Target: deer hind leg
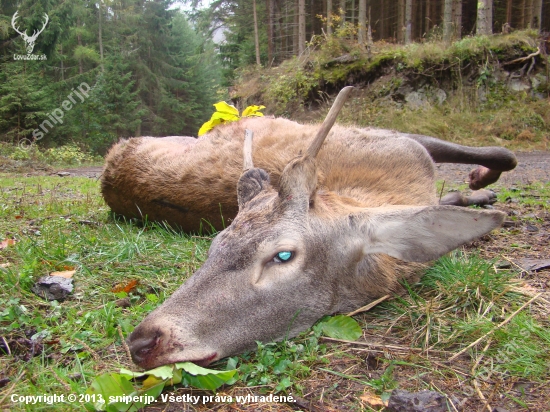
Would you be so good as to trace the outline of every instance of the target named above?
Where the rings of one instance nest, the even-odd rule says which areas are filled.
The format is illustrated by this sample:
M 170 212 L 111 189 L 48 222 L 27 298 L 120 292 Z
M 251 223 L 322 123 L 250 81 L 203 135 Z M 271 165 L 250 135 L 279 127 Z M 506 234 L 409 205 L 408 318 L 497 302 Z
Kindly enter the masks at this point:
M 495 193 L 490 190 L 482 189 L 472 192 L 471 196 L 466 196 L 458 192 L 452 192 L 448 194 L 441 199 L 439 203 L 442 205 L 467 206 L 475 205 L 480 206 L 490 205 L 496 202 L 497 198 Z
M 408 137 L 416 141 L 426 148 L 435 163 L 448 163 L 471 164 L 479 165 L 476 169 L 472 170 L 469 175 L 470 180 L 469 187 L 473 190 L 477 190 L 487 186 L 497 181 L 502 172 L 511 170 L 515 168 L 517 164 L 517 160 L 514 154 L 507 149 L 500 147 L 469 147 L 447 142 L 431 137 L 420 135 L 407 134 Z

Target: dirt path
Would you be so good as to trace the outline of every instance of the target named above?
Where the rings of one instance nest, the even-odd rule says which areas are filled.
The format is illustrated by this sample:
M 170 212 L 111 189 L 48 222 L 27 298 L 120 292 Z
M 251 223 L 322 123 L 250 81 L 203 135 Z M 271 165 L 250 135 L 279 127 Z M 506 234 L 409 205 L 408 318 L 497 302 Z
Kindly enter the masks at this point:
M 503 174 L 496 185 L 503 187 L 509 187 L 517 185 L 526 185 L 535 181 L 550 182 L 550 152 L 518 152 L 516 155 L 518 159 L 518 166 L 512 171 Z M 475 167 L 471 165 L 447 164 L 436 164 L 437 179 L 444 180 L 452 185 L 459 184 L 466 182 L 469 172 Z M 102 172 L 102 166 L 94 166 L 90 167 L 85 167 L 57 170 L 51 174 L 66 173 L 71 173 L 66 176 L 78 176 L 94 178 L 99 178 Z

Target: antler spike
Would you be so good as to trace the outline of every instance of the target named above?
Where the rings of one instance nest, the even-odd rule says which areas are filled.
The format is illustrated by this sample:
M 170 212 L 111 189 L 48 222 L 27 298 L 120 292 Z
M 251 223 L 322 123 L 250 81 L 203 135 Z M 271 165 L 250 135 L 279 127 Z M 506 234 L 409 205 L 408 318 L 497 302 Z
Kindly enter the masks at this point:
M 244 158 L 243 165 L 243 172 L 253 168 L 252 149 L 253 132 L 247 128 L 245 131 L 245 135 L 243 151 Z
M 339 93 L 317 134 L 307 150 L 307 155 L 315 158 L 319 151 L 324 141 L 334 124 L 339 113 L 343 107 L 353 88 L 353 86 L 346 86 Z

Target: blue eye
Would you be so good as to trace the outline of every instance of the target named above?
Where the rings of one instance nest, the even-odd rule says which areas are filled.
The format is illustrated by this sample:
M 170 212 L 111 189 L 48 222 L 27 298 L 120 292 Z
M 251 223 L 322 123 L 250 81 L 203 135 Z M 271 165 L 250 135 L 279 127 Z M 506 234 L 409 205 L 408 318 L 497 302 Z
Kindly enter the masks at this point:
M 276 262 L 280 263 L 284 263 L 290 261 L 293 257 L 294 256 L 293 252 L 287 251 L 283 251 L 278 253 L 277 254 L 273 260 Z

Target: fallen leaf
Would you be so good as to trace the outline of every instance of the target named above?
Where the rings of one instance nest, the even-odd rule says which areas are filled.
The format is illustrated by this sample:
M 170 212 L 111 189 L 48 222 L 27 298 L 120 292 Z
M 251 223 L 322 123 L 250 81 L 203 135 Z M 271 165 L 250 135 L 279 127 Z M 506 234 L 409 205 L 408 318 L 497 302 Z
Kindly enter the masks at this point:
M 520 267 L 526 271 L 531 271 L 533 272 L 550 268 L 550 259 L 521 259 L 516 262 Z
M 68 270 L 64 271 L 51 272 L 50 275 L 51 276 L 57 276 L 69 279 L 70 277 L 71 279 L 76 272 L 76 270 Z
M 11 266 L 11 263 L 9 262 L 5 263 L 0 264 L 0 268 L 7 268 Z
M 130 293 L 137 285 L 139 280 L 133 279 L 128 282 L 129 283 L 123 284 L 118 284 L 112 288 L 112 292 L 116 293 L 123 292 Z
M 360 395 L 360 399 L 368 404 L 372 407 L 378 407 L 376 406 L 386 407 L 388 404 L 387 400 L 385 403 L 379 396 L 378 396 L 374 394 L 366 393 L 361 396 Z
M 0 242 L 0 250 L 7 248 L 8 246 L 12 246 L 16 244 L 14 243 L 17 243 L 17 240 L 13 239 L 7 239 Z
M 23 216 L 21 215 L 17 215 L 16 214 L 15 219 L 22 219 Z

